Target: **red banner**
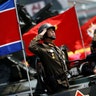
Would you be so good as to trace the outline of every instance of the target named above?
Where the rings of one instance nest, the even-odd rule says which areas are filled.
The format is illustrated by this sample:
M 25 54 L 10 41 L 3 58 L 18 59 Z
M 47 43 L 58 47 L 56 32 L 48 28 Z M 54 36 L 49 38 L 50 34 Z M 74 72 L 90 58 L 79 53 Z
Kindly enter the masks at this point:
M 75 50 L 74 54 L 71 50 L 71 52 L 68 52 L 69 60 L 73 60 L 84 59 L 88 54 L 92 53 L 90 51 L 90 46 L 92 39 L 94 31 L 96 28 L 96 16 L 93 17 L 86 22 L 86 23 L 81 26 L 81 30 L 83 38 L 84 46 L 86 48 L 78 49 L 80 50 Z M 86 53 L 86 56 L 85 55 Z
M 55 44 L 58 46 L 65 45 L 69 50 L 74 51 L 78 49 L 82 48 L 82 44 L 81 39 L 80 32 L 78 24 L 78 22 L 76 14 L 75 8 L 74 6 L 72 7 L 61 14 L 58 15 L 47 19 L 40 23 L 34 27 L 28 32 L 23 35 L 23 38 L 25 45 L 26 52 L 28 56 L 31 56 L 32 54 L 28 49 L 29 44 L 31 40 L 32 40 L 35 35 L 36 37 L 37 31 L 38 33 L 38 29 L 42 24 L 46 23 L 50 23 L 56 26 L 57 28 L 56 33 L 56 37 Z
M 84 41 L 83 39 L 85 46 L 85 47 L 90 46 L 91 40 L 92 42 L 93 32 L 95 28 L 96 30 L 96 16 L 93 17 L 86 22 L 86 23 L 81 26 L 81 29 L 83 37 Z

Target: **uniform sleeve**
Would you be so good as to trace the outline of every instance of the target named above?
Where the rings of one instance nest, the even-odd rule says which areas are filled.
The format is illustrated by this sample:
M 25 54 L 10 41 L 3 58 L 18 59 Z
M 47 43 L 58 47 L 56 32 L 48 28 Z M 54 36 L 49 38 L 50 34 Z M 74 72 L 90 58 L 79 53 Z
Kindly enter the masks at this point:
M 29 45 L 29 50 L 34 53 L 37 54 L 41 53 L 40 52 L 40 46 L 39 42 L 42 38 L 42 36 L 41 35 L 37 35 L 34 39 L 33 37 L 33 41 L 32 39 Z

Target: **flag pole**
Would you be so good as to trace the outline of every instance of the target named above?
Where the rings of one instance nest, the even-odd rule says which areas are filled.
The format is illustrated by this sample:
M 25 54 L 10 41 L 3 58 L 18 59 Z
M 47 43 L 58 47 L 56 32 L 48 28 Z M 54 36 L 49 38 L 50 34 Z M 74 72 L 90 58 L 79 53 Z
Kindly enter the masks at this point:
M 31 96 L 33 96 L 33 92 L 32 91 L 30 78 L 27 65 L 26 55 L 24 49 L 23 39 L 22 38 L 20 26 L 18 25 L 19 28 L 20 38 L 22 42 L 22 50 L 23 48 L 22 52 L 23 50 L 24 61 L 26 68 L 27 76 L 29 83 L 30 90 L 31 94 Z M 16 11 L 16 12 L 18 23 L 19 25 L 19 20 L 17 12 L 16 1 L 17 0 L 14 0 Z
M 82 45 L 84 49 L 85 58 L 87 56 L 86 51 L 84 44 L 84 41 L 83 36 L 81 31 L 80 24 L 78 18 L 77 19 L 80 32 L 81 42 L 82 40 Z M 76 4 L 75 0 L 74 1 L 74 6 L 76 14 L 76 18 L 77 16 L 77 12 L 76 7 L 75 9 Z

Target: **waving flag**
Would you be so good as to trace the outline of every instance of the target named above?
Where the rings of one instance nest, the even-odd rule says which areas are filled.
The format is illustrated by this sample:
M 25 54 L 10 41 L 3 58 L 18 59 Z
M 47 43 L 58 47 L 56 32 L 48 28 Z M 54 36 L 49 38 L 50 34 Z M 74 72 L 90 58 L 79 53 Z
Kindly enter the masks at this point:
M 20 35 L 18 23 L 16 12 L 16 8 L 14 2 L 14 0 L 7 0 L 3 3 L 0 3 L 0 56 L 9 54 L 15 52 L 16 52 L 22 49 L 21 41 L 20 39 Z
M 90 49 L 90 45 L 92 41 L 94 31 L 96 28 L 96 16 L 94 16 L 87 21 L 80 27 L 81 29 L 82 34 L 83 38 L 84 44 L 85 49 L 83 48 L 79 50 L 75 50 L 77 51 L 73 54 L 72 52 L 67 53 L 70 54 L 68 55 L 70 60 L 84 59 L 85 57 L 84 51 L 85 53 L 86 51 L 86 56 L 90 54 L 91 53 Z
M 86 22 L 86 23 L 81 26 L 81 30 L 83 35 L 84 41 L 85 46 L 90 46 L 90 44 L 92 40 L 94 29 L 96 29 L 96 16 L 93 17 Z
M 47 22 L 52 24 L 56 26 L 57 28 L 56 33 L 56 37 L 55 44 L 58 46 L 64 45 L 67 46 L 68 49 L 72 51 L 76 51 L 74 50 L 82 48 L 82 43 L 81 39 L 80 32 L 78 24 L 78 20 L 76 14 L 75 8 L 74 6 L 70 8 L 61 14 L 58 15 L 47 19 L 37 25 L 31 29 L 28 31 L 30 32 L 28 32 L 23 35 L 23 39 L 25 44 L 26 52 L 28 56 L 31 56 L 32 54 L 28 49 L 29 44 L 31 40 L 32 40 L 35 35 L 36 37 L 37 31 L 38 33 L 38 28 L 43 24 Z

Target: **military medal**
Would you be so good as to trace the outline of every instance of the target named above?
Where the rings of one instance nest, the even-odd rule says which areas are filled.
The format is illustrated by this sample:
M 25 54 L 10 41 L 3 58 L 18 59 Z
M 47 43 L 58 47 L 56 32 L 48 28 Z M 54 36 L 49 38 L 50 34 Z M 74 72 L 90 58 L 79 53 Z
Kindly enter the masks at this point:
M 49 50 L 51 54 L 53 59 L 55 59 L 54 51 L 51 49 Z
M 55 56 L 53 52 L 52 54 L 52 58 L 55 59 Z

